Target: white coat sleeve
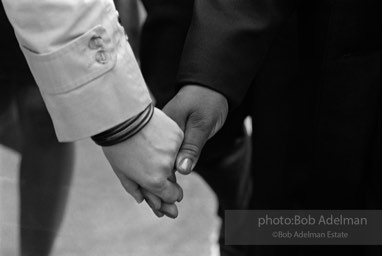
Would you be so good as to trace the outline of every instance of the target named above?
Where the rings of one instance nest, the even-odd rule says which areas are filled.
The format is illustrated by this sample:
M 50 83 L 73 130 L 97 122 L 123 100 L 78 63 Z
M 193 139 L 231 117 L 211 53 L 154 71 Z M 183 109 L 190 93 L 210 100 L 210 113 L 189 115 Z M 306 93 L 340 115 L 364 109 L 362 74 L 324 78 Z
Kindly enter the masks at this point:
M 72 141 L 94 135 L 106 130 L 143 111 L 151 101 L 149 93 L 122 27 L 118 24 L 118 15 L 112 0 L 2 0 L 8 17 L 14 29 L 22 50 L 42 95 L 53 122 L 57 136 L 60 141 Z

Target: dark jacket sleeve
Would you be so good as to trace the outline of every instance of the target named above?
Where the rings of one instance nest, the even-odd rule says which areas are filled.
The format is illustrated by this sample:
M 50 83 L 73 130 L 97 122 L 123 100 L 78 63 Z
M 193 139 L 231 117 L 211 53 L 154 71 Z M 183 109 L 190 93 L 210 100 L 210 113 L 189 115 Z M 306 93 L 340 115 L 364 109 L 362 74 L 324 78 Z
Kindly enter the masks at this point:
M 179 69 L 177 82 L 181 85 L 196 84 L 208 87 L 221 93 L 227 97 L 231 107 L 237 106 L 243 98 L 266 55 L 272 39 L 282 23 L 292 12 L 295 8 L 296 3 L 292 0 L 195 0 L 193 19 L 187 36 Z

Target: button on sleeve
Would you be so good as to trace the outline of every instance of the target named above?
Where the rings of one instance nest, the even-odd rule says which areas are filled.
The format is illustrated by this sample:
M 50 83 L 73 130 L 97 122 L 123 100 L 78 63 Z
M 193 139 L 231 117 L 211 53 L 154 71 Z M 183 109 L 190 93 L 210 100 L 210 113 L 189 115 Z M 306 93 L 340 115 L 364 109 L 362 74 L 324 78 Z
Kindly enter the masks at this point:
M 152 101 L 132 51 L 126 39 L 123 28 L 119 24 L 115 15 L 110 20 L 106 20 L 101 24 L 94 27 L 87 32 L 56 51 L 43 54 L 37 54 L 24 47 L 22 49 L 40 90 L 53 121 L 58 139 L 62 141 L 71 141 L 92 136 L 108 129 L 141 112 Z

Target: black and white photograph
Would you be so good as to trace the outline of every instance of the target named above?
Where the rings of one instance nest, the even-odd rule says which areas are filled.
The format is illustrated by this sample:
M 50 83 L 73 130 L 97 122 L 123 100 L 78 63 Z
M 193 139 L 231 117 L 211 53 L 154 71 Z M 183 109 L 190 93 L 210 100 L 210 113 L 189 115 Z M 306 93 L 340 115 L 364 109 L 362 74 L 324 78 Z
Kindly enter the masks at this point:
M 381 0 L 30 0 L 0 0 L 0 256 L 321 256 L 325 255 L 382 256 L 382 211 Z

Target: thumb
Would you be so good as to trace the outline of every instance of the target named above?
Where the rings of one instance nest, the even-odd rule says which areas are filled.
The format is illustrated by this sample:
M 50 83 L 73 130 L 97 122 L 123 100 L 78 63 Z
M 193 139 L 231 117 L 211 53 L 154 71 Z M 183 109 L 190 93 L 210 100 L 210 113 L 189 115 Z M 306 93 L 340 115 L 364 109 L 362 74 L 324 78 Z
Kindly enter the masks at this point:
M 199 120 L 192 117 L 192 114 L 187 121 L 184 133 L 184 139 L 178 154 L 176 162 L 176 169 L 182 174 L 189 174 L 194 168 L 199 158 L 201 151 L 205 144 L 208 139 L 211 132 L 209 128 L 203 120 Z

